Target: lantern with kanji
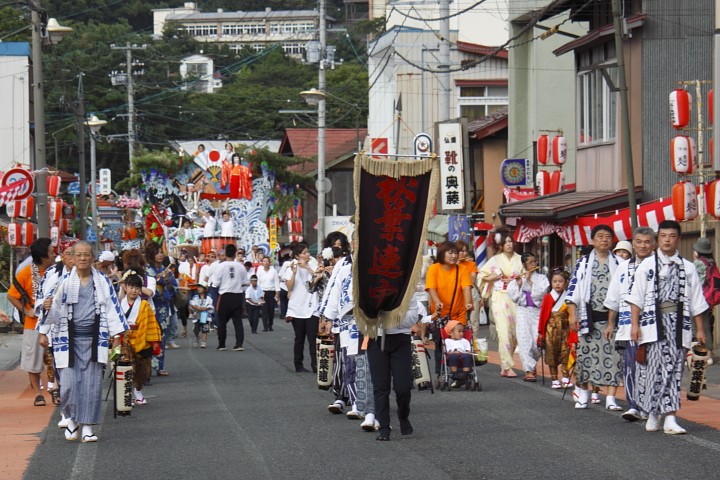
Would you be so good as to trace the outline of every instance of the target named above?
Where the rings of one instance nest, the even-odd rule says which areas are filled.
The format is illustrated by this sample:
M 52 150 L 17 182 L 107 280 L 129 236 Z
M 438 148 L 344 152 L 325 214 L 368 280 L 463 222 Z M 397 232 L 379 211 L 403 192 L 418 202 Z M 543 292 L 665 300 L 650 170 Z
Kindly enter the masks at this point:
M 557 135 L 553 137 L 552 144 L 552 160 L 555 165 L 565 165 L 567 158 L 567 141 L 565 137 L 561 135 Z
M 57 175 L 52 175 L 47 177 L 47 192 L 50 197 L 58 197 L 60 194 L 61 181 L 61 177 Z
M 683 89 L 675 89 L 669 96 L 670 105 L 671 121 L 673 128 L 678 129 L 686 128 L 690 121 L 692 98 L 689 92 Z
M 709 214 L 717 218 L 720 218 L 720 180 L 715 180 L 710 182 L 705 186 L 706 210 Z
M 672 204 L 675 220 L 679 221 L 692 220 L 696 218 L 698 214 L 698 199 L 695 185 L 691 182 L 688 181 L 684 182 L 677 182 L 672 188 Z
M 545 195 L 551 193 L 550 188 L 550 173 L 547 171 L 539 171 L 536 176 L 536 187 L 540 196 Z
M 536 152 L 537 158 L 540 163 L 544 165 L 550 160 L 551 156 L 551 152 L 549 140 L 548 135 L 543 134 L 538 137 L 536 144 Z
M 63 200 L 59 199 L 53 199 L 48 201 L 49 209 L 49 220 L 52 222 L 57 222 L 62 218 L 63 214 L 63 210 L 64 204 Z
M 564 190 L 565 182 L 565 174 L 560 170 L 554 170 L 550 175 L 550 193 L 557 193 Z
M 20 231 L 20 223 L 11 222 L 8 226 L 7 238 L 9 246 L 20 246 L 22 241 Z
M 31 222 L 26 222 L 21 225 L 20 233 L 22 241 L 22 245 L 26 246 L 30 246 L 34 240 L 34 226 Z
M 694 144 L 693 139 L 687 136 L 677 136 L 670 141 L 670 154 L 672 171 L 683 174 L 689 174 L 693 172 L 694 154 L 693 155 Z
M 51 244 L 53 247 L 57 247 L 59 243 L 60 233 L 59 227 L 55 226 L 54 226 L 50 228 L 50 234 Z

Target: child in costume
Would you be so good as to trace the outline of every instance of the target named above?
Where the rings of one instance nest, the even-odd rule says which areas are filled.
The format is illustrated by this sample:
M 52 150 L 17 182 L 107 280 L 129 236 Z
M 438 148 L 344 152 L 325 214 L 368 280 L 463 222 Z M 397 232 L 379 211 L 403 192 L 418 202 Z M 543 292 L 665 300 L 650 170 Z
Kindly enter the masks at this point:
M 133 364 L 133 377 L 135 405 L 145 405 L 147 401 L 142 392 L 143 386 L 152 375 L 151 360 L 154 346 L 159 344 L 161 340 L 161 331 L 153 310 L 148 301 L 141 298 L 141 293 L 144 283 L 143 278 L 133 270 L 128 270 L 123 276 L 122 285 L 125 295 L 121 302 L 121 307 L 130 328 L 124 336 L 124 343 L 126 354 L 131 360 Z
M 446 360 L 452 374 L 455 380 L 451 386 L 458 387 L 463 383 L 467 377 L 468 373 L 474 365 L 474 361 L 472 353 L 472 347 L 470 343 L 464 336 L 464 326 L 455 320 L 450 320 L 445 326 L 445 331 L 448 336 L 444 341 L 445 350 L 447 355 Z M 459 374 L 458 369 L 462 369 Z
M 194 326 L 193 330 L 195 337 L 194 346 L 197 347 L 199 342 L 201 348 L 206 348 L 207 335 L 210 330 L 210 323 L 214 309 L 212 298 L 207 293 L 207 285 L 204 281 L 191 286 L 197 288 L 197 294 L 192 297 L 189 304 L 190 315 Z
M 569 351 L 568 340 L 569 330 L 568 312 L 565 300 L 568 283 L 568 273 L 559 269 L 552 271 L 550 279 L 551 291 L 545 295 L 541 307 L 537 343 L 540 349 L 545 349 L 545 361 L 549 367 L 552 380 L 551 388 L 558 389 L 572 386 L 567 368 Z M 558 367 L 561 367 L 562 375 L 562 383 L 558 378 Z

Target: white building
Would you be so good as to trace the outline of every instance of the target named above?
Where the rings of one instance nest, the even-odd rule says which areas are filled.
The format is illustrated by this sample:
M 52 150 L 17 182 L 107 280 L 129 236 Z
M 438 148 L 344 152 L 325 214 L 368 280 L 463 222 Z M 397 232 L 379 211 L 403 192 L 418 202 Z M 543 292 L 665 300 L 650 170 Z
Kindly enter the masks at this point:
M 268 7 L 264 11 L 248 12 L 239 11 L 231 12 L 219 9 L 215 12 L 200 12 L 195 2 L 186 2 L 183 7 L 159 9 L 153 9 L 153 23 L 154 35 L 158 38 L 162 36 L 167 22 L 173 22 L 186 31 L 199 42 L 227 44 L 231 50 L 237 51 L 249 47 L 256 51 L 260 51 L 271 45 L 280 44 L 287 55 L 298 58 L 302 57 L 307 42 L 316 39 L 318 27 L 318 10 L 296 10 L 274 11 Z M 334 18 L 326 17 L 327 28 L 333 28 Z
M 185 82 L 182 88 L 184 90 L 191 90 L 202 93 L 213 93 L 222 87 L 222 81 L 219 77 L 215 78 L 214 63 L 212 59 L 203 55 L 192 55 L 182 59 L 180 65 L 180 73 L 181 77 Z
M 412 153 L 412 139 L 417 133 L 424 132 L 433 135 L 434 125 L 440 118 L 439 111 L 440 91 L 436 72 L 439 68 L 438 51 L 438 40 L 434 31 L 396 26 L 386 32 L 369 46 L 370 55 L 368 63 L 370 85 L 368 134 L 375 143 L 385 142 L 385 149 L 373 148 L 373 151 L 385 151 L 389 153 L 407 154 Z M 493 113 L 508 105 L 508 86 L 507 51 L 502 50 L 491 58 L 470 69 L 451 73 L 451 92 L 450 107 L 456 117 L 464 117 L 472 121 Z M 466 62 L 476 60 L 493 51 L 490 47 L 458 41 L 458 31 L 450 31 L 450 64 L 456 66 Z M 401 123 L 396 122 L 397 101 L 401 102 Z
M 3 113 L 0 117 L 0 145 L 3 145 L 4 154 L 0 160 L 0 171 L 6 171 L 12 166 L 19 163 L 26 166 L 31 166 L 33 146 L 31 142 L 30 113 L 31 108 L 30 97 L 31 86 L 30 69 L 30 57 L 31 53 L 29 44 L 24 42 L 0 42 L 0 102 L 3 106 Z

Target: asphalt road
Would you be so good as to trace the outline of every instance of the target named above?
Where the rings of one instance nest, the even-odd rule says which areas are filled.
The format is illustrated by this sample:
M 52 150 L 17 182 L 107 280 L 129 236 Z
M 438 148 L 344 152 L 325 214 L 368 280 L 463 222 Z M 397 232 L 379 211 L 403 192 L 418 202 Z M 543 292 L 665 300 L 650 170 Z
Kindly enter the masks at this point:
M 67 441 L 56 425 L 59 413 L 55 412 L 27 469 L 25 479 L 186 479 L 194 478 L 295 479 L 425 478 L 526 479 L 576 478 L 605 479 L 714 478 L 720 453 L 720 430 L 680 420 L 690 434 L 676 437 L 644 432 L 643 424 L 623 422 L 617 413 L 594 406 L 587 410 L 574 410 L 572 402 L 546 386 L 498 377 L 499 367 L 489 364 L 479 368 L 484 391 L 413 392 L 411 420 L 416 433 L 402 438 L 397 423 L 390 442 L 375 442 L 375 434 L 361 431 L 359 421 L 328 413 L 326 407 L 333 399 L 330 393 L 317 389 L 312 373 L 295 374 L 292 364 L 292 327 L 280 322 L 273 332 L 246 336 L 245 352 L 216 352 L 216 340 L 211 333 L 207 351 L 190 347 L 190 339 L 180 339 L 182 348 L 168 352 L 167 367 L 170 377 L 154 378 L 145 391 L 149 404 L 134 409 L 131 417 L 113 418 L 111 404 L 106 404 L 103 423 L 95 429 L 101 441 L 93 445 Z

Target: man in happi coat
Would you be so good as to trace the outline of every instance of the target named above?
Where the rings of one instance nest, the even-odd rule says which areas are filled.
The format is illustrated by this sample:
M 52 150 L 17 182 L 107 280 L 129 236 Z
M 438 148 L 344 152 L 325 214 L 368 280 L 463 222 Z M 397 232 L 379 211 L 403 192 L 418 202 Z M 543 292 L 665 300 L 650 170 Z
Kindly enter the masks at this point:
M 608 311 L 604 304 L 611 278 L 615 272 L 619 262 L 611 250 L 614 233 L 609 226 L 601 224 L 592 229 L 591 234 L 593 249 L 589 254 L 579 259 L 575 268 L 566 299 L 568 307 L 570 329 L 578 332 L 579 338 L 577 350 L 576 373 L 578 388 L 575 408 L 584 409 L 588 407 L 591 392 L 588 386 L 607 386 L 606 409 L 611 410 L 621 410 L 615 399 L 616 388 L 621 384 L 621 357 L 610 342 L 603 336 L 608 319 Z
M 696 326 L 696 338 L 699 343 L 705 343 L 705 335 L 702 322 L 702 315 L 709 307 L 702 293 L 702 286 L 693 263 L 681 257 L 677 249 L 680 241 L 681 231 L 680 224 L 672 220 L 659 223 L 657 251 L 638 266 L 633 287 L 626 300 L 631 306 L 631 338 L 640 345 L 636 376 L 637 403 L 640 409 L 649 414 L 646 426 L 646 431 L 657 431 L 660 427 L 661 416 L 665 415 L 663 429 L 666 434 L 685 434 L 686 430 L 677 424 L 675 415 L 680 406 L 680 389 L 685 355 L 692 342 L 692 321 Z
M 636 401 L 635 379 L 637 343 L 631 340 L 631 306 L 626 302 L 626 298 L 632 288 L 637 268 L 655 250 L 655 232 L 648 227 L 639 227 L 634 232 L 632 244 L 634 255 L 629 259 L 620 263 L 612 278 L 604 304 L 610 313 L 604 336 L 610 341 L 614 341 L 615 346 L 621 353 L 623 357 L 623 363 L 622 368 L 626 398 L 629 407 L 627 411 L 622 414 L 622 418 L 628 421 L 637 421 L 642 417 Z
M 65 438 L 71 441 L 80 438 L 83 443 L 96 442 L 99 438 L 93 433 L 92 425 L 99 423 L 101 414 L 102 379 L 103 367 L 108 361 L 108 350 L 121 344 L 121 335 L 128 327 L 114 289 L 109 279 L 92 266 L 93 259 L 92 246 L 82 240 L 73 247 L 75 266 L 56 291 L 47 315 L 38 325 L 41 346 L 48 346 L 48 334 L 52 335 L 52 343 L 56 364 L 62 378 L 61 391 L 61 409 L 68 421 L 65 431 Z M 77 432 L 82 424 L 82 433 Z

